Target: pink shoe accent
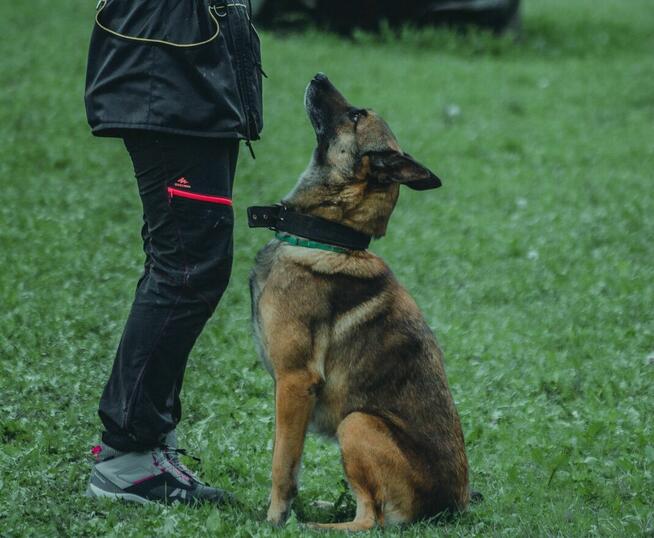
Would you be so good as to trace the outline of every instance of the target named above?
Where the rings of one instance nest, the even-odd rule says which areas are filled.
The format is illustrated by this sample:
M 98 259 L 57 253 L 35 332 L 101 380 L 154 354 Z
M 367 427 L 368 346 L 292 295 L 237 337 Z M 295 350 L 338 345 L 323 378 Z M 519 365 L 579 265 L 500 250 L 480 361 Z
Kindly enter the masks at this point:
M 91 452 L 92 456 L 94 456 L 96 461 L 99 462 L 101 461 L 101 457 L 100 455 L 102 451 L 102 446 L 100 445 L 96 445 L 91 448 Z
M 144 482 L 153 478 L 158 475 L 151 475 L 138 480 L 134 482 L 133 481 L 133 485 L 136 485 Z

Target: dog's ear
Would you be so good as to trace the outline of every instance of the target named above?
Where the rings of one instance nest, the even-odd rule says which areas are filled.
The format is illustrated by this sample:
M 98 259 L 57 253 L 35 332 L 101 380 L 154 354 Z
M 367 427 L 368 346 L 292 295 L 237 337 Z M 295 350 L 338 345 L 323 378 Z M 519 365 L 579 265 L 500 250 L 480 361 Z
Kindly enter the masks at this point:
M 381 182 L 398 182 L 406 185 L 415 190 L 425 190 L 437 188 L 441 186 L 441 180 L 432 172 L 427 168 L 419 163 L 408 154 L 397 151 L 390 150 L 386 151 L 370 152 L 366 154 L 370 160 L 370 174 Z

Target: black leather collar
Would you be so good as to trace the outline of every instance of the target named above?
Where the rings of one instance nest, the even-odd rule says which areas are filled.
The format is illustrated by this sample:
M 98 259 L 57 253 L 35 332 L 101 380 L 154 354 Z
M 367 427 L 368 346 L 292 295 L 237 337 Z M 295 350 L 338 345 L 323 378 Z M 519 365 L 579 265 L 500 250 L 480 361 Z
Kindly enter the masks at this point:
M 281 204 L 270 206 L 252 206 L 247 209 L 248 217 L 248 224 L 250 228 L 263 227 L 282 232 L 288 233 L 315 241 L 353 250 L 366 250 L 370 243 L 371 237 L 346 226 L 320 218 L 298 213 Z

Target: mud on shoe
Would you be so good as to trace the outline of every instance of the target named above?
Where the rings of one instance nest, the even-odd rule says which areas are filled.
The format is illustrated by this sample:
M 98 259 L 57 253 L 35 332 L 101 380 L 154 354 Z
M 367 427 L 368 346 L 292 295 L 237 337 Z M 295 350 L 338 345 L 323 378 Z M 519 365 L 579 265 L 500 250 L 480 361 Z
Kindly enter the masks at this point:
M 178 449 L 162 446 L 143 452 L 121 452 L 101 443 L 91 451 L 95 459 L 86 493 L 89 497 L 101 497 L 142 503 L 155 502 L 171 503 L 176 501 L 185 504 L 210 503 L 220 505 L 234 502 L 232 495 L 220 489 L 209 487 L 198 480 L 192 472 L 182 470 L 186 468 L 179 461 L 177 455 Z

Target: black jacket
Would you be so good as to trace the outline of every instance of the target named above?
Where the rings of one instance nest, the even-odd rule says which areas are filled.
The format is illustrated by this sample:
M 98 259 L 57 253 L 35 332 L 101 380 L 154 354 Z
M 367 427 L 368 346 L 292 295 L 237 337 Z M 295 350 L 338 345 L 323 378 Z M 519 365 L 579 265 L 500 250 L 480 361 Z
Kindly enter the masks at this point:
M 94 134 L 101 136 L 119 136 L 122 129 L 140 129 L 209 137 L 230 137 L 251 140 L 258 139 L 262 126 L 262 88 L 259 38 L 250 21 L 246 0 L 221 1 L 211 0 L 101 0 L 96 16 L 96 22 L 91 39 L 88 61 L 85 100 L 88 120 Z

